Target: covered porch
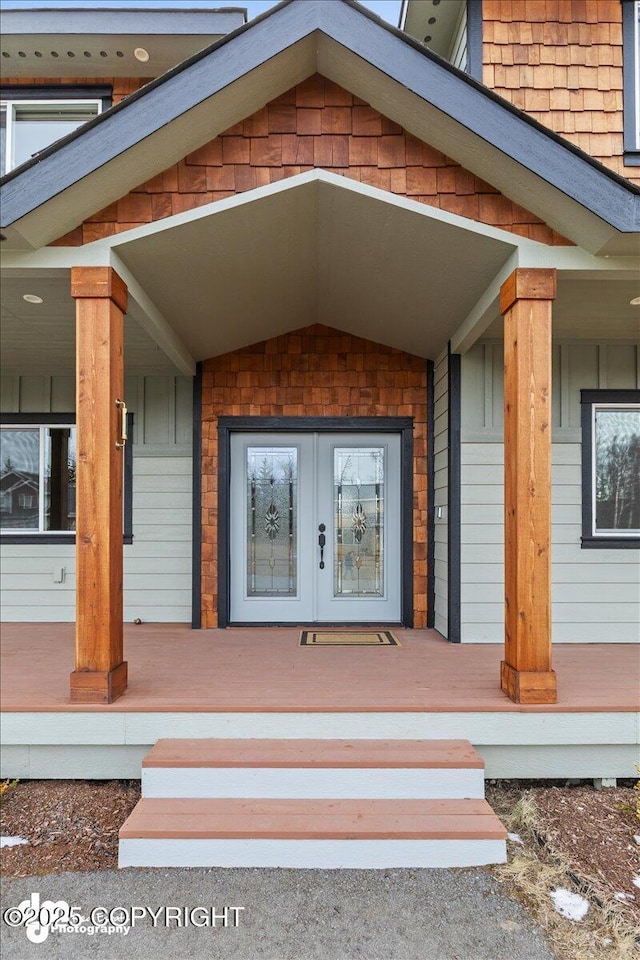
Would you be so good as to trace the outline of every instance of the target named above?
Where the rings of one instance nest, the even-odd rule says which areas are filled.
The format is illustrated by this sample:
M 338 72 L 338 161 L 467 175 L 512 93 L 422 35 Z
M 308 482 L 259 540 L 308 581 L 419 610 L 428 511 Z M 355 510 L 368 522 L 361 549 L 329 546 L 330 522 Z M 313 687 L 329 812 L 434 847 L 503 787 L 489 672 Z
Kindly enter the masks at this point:
M 236 710 L 421 711 L 510 712 L 516 704 L 556 704 L 559 712 L 609 710 L 615 702 L 613 683 L 600 705 L 590 700 L 602 671 L 571 650 L 559 650 L 570 685 L 556 695 L 556 668 L 551 656 L 550 551 L 550 456 L 552 312 L 572 321 L 581 308 L 573 287 L 602 277 L 628 300 L 633 281 L 626 258 L 601 260 L 580 249 L 548 246 L 322 171 L 313 171 L 77 248 L 52 248 L 31 254 L 8 254 L 5 270 L 17 294 L 25 279 L 46 278 L 65 315 L 59 350 L 73 358 L 74 305 L 66 290 L 76 299 L 76 409 L 78 436 L 77 617 L 75 662 L 69 703 L 70 627 L 55 625 L 44 635 L 63 645 L 54 650 L 32 625 L 11 625 L 11 633 L 23 631 L 33 658 L 41 650 L 42 674 L 30 676 L 36 711 L 92 710 L 112 703 L 119 713 L 180 710 L 178 691 L 189 691 L 185 711 Z M 508 373 L 505 400 L 506 513 L 506 644 L 451 652 L 437 634 L 418 629 L 395 654 L 396 675 L 367 651 L 339 651 L 344 660 L 325 658 L 328 673 L 312 671 L 308 652 L 297 648 L 294 631 L 215 632 L 191 633 L 188 627 L 127 627 L 123 645 L 122 586 L 122 490 L 121 403 L 127 359 L 125 331 L 141 332 L 137 363 L 161 354 L 182 374 L 193 375 L 197 364 L 269 337 L 282 336 L 312 320 L 406 353 L 425 363 L 430 356 L 463 354 L 503 315 Z M 194 608 L 211 569 L 222 570 L 221 555 L 200 553 L 202 525 L 219 523 L 217 473 L 206 474 L 194 448 Z M 422 529 L 414 541 L 426 544 L 434 514 L 433 483 L 410 492 Z M 209 435 L 194 408 L 195 441 L 213 448 L 217 410 L 211 408 Z M 423 478 L 433 467 L 433 435 L 414 459 Z M 356 684 L 353 659 L 372 667 L 371 686 Z M 270 635 L 269 657 L 260 657 L 251 647 Z M 432 577 L 434 557 L 413 554 Z M 260 414 L 251 397 L 235 414 Z M 66 691 L 47 665 L 64 666 Z M 432 614 L 433 597 L 423 594 L 420 613 Z M 448 505 L 451 526 L 462 522 L 453 502 Z M 28 363 L 48 363 L 32 345 Z M 228 676 L 219 663 L 229 653 Z M 273 642 L 284 644 L 281 657 L 274 652 Z M 366 415 L 385 415 L 372 404 Z M 243 660 L 243 636 L 250 646 Z M 353 390 L 366 395 L 357 379 Z
M 571 644 L 556 648 L 554 663 L 559 691 L 557 704 L 517 705 L 502 694 L 496 681 L 504 648 L 500 644 L 449 645 L 434 630 L 395 630 L 400 647 L 300 647 L 298 628 L 235 628 L 194 631 L 184 624 L 125 625 L 125 642 L 130 671 L 129 688 L 112 704 L 69 703 L 68 678 L 74 662 L 74 625 L 22 623 L 3 627 L 2 682 L 4 770 L 13 777 L 137 777 L 144 752 L 161 737 L 218 737 L 438 739 L 468 738 L 484 757 L 488 777 L 631 777 L 636 756 L 640 677 L 637 649 L 630 645 Z

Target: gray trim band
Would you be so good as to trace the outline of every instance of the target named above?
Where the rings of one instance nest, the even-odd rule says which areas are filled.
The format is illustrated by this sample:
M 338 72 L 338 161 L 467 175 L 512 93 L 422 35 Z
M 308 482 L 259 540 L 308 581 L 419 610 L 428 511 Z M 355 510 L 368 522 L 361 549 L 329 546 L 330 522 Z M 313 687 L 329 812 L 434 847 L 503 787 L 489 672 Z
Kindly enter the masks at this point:
M 194 9 L 155 9 L 126 8 L 98 9 L 88 6 L 84 8 L 47 8 L 16 10 L 7 9 L 2 11 L 2 32 L 5 37 L 16 36 L 76 35 L 99 34 L 117 36 L 136 35 L 140 36 L 165 35 L 207 35 L 228 34 L 246 22 L 246 8 L 230 7 L 219 10 Z

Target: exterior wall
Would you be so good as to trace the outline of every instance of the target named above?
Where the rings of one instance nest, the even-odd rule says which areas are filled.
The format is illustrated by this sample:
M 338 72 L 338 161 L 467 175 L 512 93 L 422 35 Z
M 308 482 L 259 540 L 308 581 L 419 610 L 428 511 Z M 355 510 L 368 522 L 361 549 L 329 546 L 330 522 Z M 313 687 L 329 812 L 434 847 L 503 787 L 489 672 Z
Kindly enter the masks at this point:
M 552 570 L 553 642 L 638 642 L 640 638 L 640 609 L 638 603 L 638 585 L 640 581 L 640 560 L 636 550 L 581 550 L 581 462 L 580 389 L 640 387 L 640 350 L 635 344 L 578 342 L 554 345 L 553 372 Z M 475 345 L 462 359 L 462 640 L 470 642 L 504 642 L 503 442 L 503 370 L 502 343 L 486 342 Z
M 623 118 L 622 3 L 618 0 L 539 0 L 533 3 L 522 0 L 483 0 L 483 81 L 502 96 L 615 171 L 640 184 L 640 168 L 623 164 Z
M 426 447 L 427 379 L 426 361 L 394 349 L 360 339 L 320 325 L 310 327 L 206 361 L 203 366 L 202 411 L 202 627 L 216 627 L 217 621 L 218 416 L 277 416 L 294 417 L 317 416 L 351 417 L 362 416 L 414 417 L 413 508 L 414 572 L 414 625 L 420 627 L 426 626 L 427 570 L 427 480 Z
M 448 354 L 445 350 L 435 362 L 434 375 L 434 475 L 435 543 L 434 565 L 435 595 L 434 626 L 444 637 L 448 637 L 448 533 L 447 524 L 448 490 Z M 442 517 L 438 517 L 439 507 L 442 511 Z
M 137 90 L 150 81 L 151 78 L 125 78 L 121 77 L 85 78 L 72 77 L 68 78 L 12 78 L 3 76 L 1 85 L 12 86 L 74 86 L 78 87 L 101 86 L 112 86 L 112 105 L 117 104 L 127 96 Z
M 124 617 L 127 622 L 137 618 L 153 622 L 191 622 L 192 504 L 192 470 L 191 447 L 192 415 L 191 380 L 177 377 L 140 377 L 127 379 L 126 392 L 129 408 L 134 414 L 133 461 L 133 543 L 125 545 Z M 73 621 L 75 617 L 75 549 L 73 544 L 25 544 L 3 544 L 0 582 L 2 597 L 2 621 Z M 0 408 L 3 412 L 44 413 L 69 413 L 75 409 L 74 377 L 3 377 Z M 64 583 L 53 583 L 53 573 L 65 567 Z
M 549 244 L 570 244 L 536 217 L 450 159 L 414 137 L 339 86 L 316 75 L 281 96 L 185 158 L 180 162 L 94 215 L 70 233 L 55 242 L 59 245 L 80 245 L 319 167 L 427 204 Z

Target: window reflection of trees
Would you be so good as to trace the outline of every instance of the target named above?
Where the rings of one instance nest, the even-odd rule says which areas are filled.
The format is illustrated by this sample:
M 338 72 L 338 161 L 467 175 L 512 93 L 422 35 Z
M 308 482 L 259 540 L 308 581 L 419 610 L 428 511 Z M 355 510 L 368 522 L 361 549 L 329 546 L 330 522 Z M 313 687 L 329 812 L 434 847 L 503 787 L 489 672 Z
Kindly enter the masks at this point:
M 596 530 L 629 530 L 640 529 L 640 410 L 597 410 L 596 415 L 595 446 Z

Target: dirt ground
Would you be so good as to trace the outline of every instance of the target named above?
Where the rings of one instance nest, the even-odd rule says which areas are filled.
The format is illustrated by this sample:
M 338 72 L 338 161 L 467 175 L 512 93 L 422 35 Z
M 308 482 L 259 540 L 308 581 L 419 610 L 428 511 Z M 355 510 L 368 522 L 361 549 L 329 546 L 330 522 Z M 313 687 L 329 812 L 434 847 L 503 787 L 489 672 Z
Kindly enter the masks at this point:
M 640 927 L 640 889 L 632 882 L 640 873 L 640 820 L 636 812 L 639 794 L 631 785 L 596 790 L 590 782 L 583 782 L 572 786 L 521 781 L 500 781 L 487 784 L 487 800 L 505 823 L 518 801 L 524 799 L 533 801 L 537 815 L 531 831 L 546 853 L 561 860 L 575 876 L 578 886 L 583 881 L 604 900 L 610 899 L 625 905 L 630 918 Z

